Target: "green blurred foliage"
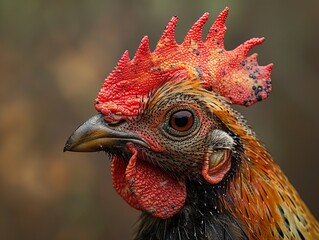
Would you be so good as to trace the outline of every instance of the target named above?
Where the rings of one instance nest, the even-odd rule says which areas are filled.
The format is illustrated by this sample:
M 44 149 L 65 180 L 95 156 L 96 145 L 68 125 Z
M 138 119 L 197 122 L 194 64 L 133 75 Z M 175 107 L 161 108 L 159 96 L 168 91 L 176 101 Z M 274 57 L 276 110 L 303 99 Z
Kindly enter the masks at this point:
M 273 75 L 274 90 L 269 100 L 248 108 L 238 108 L 247 118 L 315 215 L 319 217 L 318 167 L 319 127 L 318 95 L 319 87 L 319 60 L 318 1 L 254 1 L 180 0 L 148 1 L 144 0 L 126 1 L 104 0 L 88 1 L 78 0 L 58 1 L 36 0 L 24 1 L 0 0 L 0 69 L 1 75 L 0 84 L 0 239 L 52 239 L 56 240 L 79 239 L 130 239 L 139 213 L 124 202 L 114 191 L 111 183 L 109 158 L 103 153 L 88 154 L 62 153 L 63 146 L 70 133 L 82 122 L 95 113 L 93 102 L 105 76 L 113 69 L 124 50 L 128 49 L 132 57 L 143 35 L 149 35 L 153 49 L 170 17 L 177 14 L 180 19 L 175 36 L 180 43 L 191 25 L 206 11 L 211 13 L 210 23 L 225 6 L 229 6 L 231 11 L 227 22 L 226 47 L 231 49 L 247 39 L 256 36 L 266 36 L 267 42 L 257 49 L 260 64 L 275 63 Z

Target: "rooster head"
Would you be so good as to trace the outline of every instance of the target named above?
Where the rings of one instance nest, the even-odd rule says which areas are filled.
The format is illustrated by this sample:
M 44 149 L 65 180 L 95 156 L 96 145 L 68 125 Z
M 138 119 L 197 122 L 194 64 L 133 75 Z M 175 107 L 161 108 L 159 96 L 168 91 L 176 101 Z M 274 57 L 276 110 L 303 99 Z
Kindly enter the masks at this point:
M 237 138 L 244 131 L 248 131 L 244 122 L 238 114 L 230 108 L 230 104 L 238 104 L 247 106 L 267 98 L 271 90 L 271 82 L 270 77 L 272 65 L 259 66 L 257 62 L 257 54 L 247 55 L 252 47 L 263 42 L 264 38 L 252 38 L 229 52 L 224 49 L 225 22 L 228 12 L 227 7 L 221 13 L 210 29 L 205 41 L 202 40 L 202 29 L 210 14 L 205 13 L 191 28 L 181 44 L 176 43 L 174 35 L 177 17 L 173 17 L 167 26 L 154 51 L 150 52 L 148 38 L 144 37 L 132 60 L 126 51 L 115 68 L 106 79 L 94 103 L 98 114 L 87 121 L 72 134 L 65 146 L 66 151 L 105 151 L 112 155 L 112 179 L 115 190 L 134 208 L 147 212 L 155 217 L 165 219 L 171 217 L 180 211 L 187 198 L 187 181 L 203 182 L 222 186 L 234 173 L 240 162 L 240 154 L 244 139 Z

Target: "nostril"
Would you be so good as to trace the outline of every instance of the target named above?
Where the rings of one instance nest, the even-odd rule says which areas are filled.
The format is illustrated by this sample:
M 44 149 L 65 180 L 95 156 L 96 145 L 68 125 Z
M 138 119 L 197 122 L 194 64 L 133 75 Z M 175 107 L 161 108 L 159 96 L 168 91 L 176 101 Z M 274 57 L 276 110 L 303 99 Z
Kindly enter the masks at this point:
M 122 119 L 120 120 L 119 120 L 111 122 L 107 122 L 107 124 L 111 127 L 116 127 L 120 125 L 121 125 L 127 121 L 123 119 Z

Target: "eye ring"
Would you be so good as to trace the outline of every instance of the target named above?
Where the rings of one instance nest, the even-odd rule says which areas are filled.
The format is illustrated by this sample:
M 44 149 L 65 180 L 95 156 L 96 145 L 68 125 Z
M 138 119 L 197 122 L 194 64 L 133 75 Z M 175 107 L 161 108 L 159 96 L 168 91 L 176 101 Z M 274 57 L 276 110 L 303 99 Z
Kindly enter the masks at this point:
M 182 132 L 188 131 L 193 125 L 194 123 L 194 116 L 192 112 L 188 110 L 186 110 L 182 109 L 184 110 L 179 110 L 174 112 L 170 115 L 169 124 L 174 130 Z
M 191 136 L 196 133 L 199 128 L 199 120 L 197 116 L 194 111 L 188 107 L 180 107 L 178 108 L 174 108 L 167 112 L 166 116 L 163 123 L 162 128 L 161 128 L 166 135 L 171 138 L 175 140 L 177 138 L 181 140 L 183 138 L 187 138 Z

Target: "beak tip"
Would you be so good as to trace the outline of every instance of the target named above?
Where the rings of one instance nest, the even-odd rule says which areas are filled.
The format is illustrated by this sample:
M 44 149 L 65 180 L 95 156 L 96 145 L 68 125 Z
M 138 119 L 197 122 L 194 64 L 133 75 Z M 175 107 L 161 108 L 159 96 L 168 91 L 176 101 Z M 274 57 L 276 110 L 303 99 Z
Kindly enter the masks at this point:
M 63 151 L 64 152 L 68 151 L 68 147 L 66 146 L 64 146 Z
M 74 146 L 73 142 L 74 142 L 72 139 L 73 133 L 66 142 L 63 149 L 63 152 L 69 151 L 73 151 L 72 150 Z
M 67 141 L 63 149 L 63 152 L 70 151 L 71 149 L 71 145 L 70 147 L 69 141 Z

